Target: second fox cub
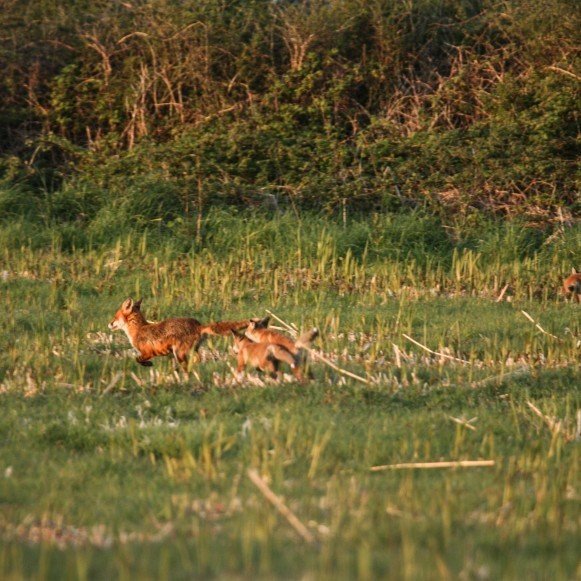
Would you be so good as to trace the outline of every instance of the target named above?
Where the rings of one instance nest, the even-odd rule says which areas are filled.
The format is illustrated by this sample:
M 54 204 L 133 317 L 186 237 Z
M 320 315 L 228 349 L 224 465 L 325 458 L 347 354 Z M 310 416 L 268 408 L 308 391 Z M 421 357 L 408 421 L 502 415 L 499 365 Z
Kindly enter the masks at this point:
M 267 328 L 269 317 L 259 321 L 251 321 L 246 330 L 245 335 L 253 341 L 259 343 L 268 343 L 282 346 L 292 353 L 297 361 L 297 363 L 301 363 L 304 356 L 304 349 L 309 347 L 312 342 L 318 336 L 319 332 L 316 327 L 305 333 L 295 341 L 282 333 Z
M 571 275 L 564 280 L 563 285 L 563 289 L 566 295 L 571 295 L 572 300 L 578 303 L 581 303 L 581 272 L 579 272 L 573 267 Z
M 237 372 L 242 372 L 247 365 L 269 373 L 274 377 L 280 376 L 280 363 L 287 363 L 298 380 L 303 381 L 303 375 L 301 371 L 301 348 L 308 347 L 318 334 L 318 330 L 315 328 L 302 335 L 296 342 L 283 335 L 264 328 L 268 321 L 251 322 L 248 328 L 252 328 L 253 336 L 243 335 L 233 331 L 234 338 L 236 343 L 238 361 Z
M 187 368 L 188 354 L 192 348 L 197 350 L 207 335 L 227 335 L 233 330 L 244 330 L 251 320 L 219 322 L 205 325 L 193 318 L 172 318 L 156 323 L 151 323 L 146 320 L 140 309 L 142 300 L 134 301 L 129 297 L 123 303 L 108 326 L 113 330 L 121 330 L 125 332 L 133 348 L 137 350 L 139 354 L 135 361 L 145 366 L 152 366 L 151 359 L 157 356 L 173 355 L 182 366 Z

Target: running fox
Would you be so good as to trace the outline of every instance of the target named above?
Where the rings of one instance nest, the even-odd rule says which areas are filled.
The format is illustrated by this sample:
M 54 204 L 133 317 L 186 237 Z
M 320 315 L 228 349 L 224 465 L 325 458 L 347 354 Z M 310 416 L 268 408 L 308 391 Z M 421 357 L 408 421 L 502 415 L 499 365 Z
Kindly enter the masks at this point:
M 259 321 L 251 321 L 246 329 L 245 335 L 253 341 L 259 343 L 268 343 L 282 346 L 292 353 L 298 363 L 301 363 L 304 357 L 304 349 L 309 347 L 312 342 L 318 336 L 319 332 L 317 328 L 314 328 L 302 335 L 295 341 L 283 334 L 267 328 L 269 316 Z
M 137 350 L 139 354 L 135 361 L 144 366 L 152 366 L 151 358 L 159 356 L 172 355 L 186 370 L 188 363 L 188 353 L 193 349 L 197 350 L 208 335 L 226 335 L 233 330 L 244 330 L 252 320 L 218 322 L 206 325 L 193 318 L 172 318 L 156 323 L 151 323 L 146 320 L 140 309 L 142 300 L 135 301 L 130 297 L 124 301 L 108 326 L 112 330 L 121 330 L 125 332 L 133 348 Z
M 269 373 L 274 377 L 280 375 L 279 367 L 281 362 L 287 363 L 295 376 L 299 381 L 305 380 L 301 371 L 301 348 L 306 347 L 313 341 L 318 334 L 318 329 L 313 329 L 303 335 L 295 342 L 282 334 L 271 331 L 263 334 L 262 338 L 256 341 L 247 335 L 242 335 L 235 331 L 232 331 L 236 344 L 238 360 L 237 370 L 240 374 L 249 363 L 253 367 Z M 254 321 L 249 322 L 255 332 L 268 330 L 262 327 L 268 323 L 267 319 L 258 322 Z
M 563 285 L 563 289 L 566 295 L 571 295 L 571 299 L 578 303 L 581 303 L 581 272 L 579 272 L 573 267 L 571 275 L 564 280 Z

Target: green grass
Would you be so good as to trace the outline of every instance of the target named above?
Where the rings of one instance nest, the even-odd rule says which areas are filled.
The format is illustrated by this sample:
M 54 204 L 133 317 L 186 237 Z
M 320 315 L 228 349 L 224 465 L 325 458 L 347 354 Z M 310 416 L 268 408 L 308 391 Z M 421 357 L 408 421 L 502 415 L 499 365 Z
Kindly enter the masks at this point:
M 29 231 L 29 241 L 17 240 L 15 223 L 0 233 L 11 240 L 1 259 L 0 416 L 0 577 L 9 579 L 246 577 L 251 578 L 513 578 L 573 579 L 579 572 L 579 449 L 574 437 L 579 407 L 579 308 L 557 294 L 560 281 L 580 247 L 578 229 L 544 244 L 509 226 L 481 231 L 455 249 L 441 233 L 387 216 L 344 226 L 309 218 L 300 228 L 287 215 L 275 220 L 214 214 L 208 221 L 204 244 L 195 245 L 182 233 L 127 234 L 110 244 L 64 245 L 60 234 Z M 367 378 L 367 384 L 345 377 L 322 364 L 312 363 L 313 381 L 306 385 L 234 380 L 228 341 L 216 338 L 203 352 L 203 361 L 188 378 L 176 373 L 172 361 L 157 359 L 152 371 L 136 365 L 125 336 L 108 332 L 107 323 L 126 295 L 144 295 L 143 311 L 151 320 L 186 314 L 204 320 L 264 315 L 266 308 L 300 327 L 316 325 L 321 329 L 320 349 L 339 366 Z M 317 538 L 308 546 L 247 479 L 247 468 L 255 468 Z M 369 472 L 372 465 L 444 459 L 495 459 L 493 468 Z M 404 333 L 435 351 L 470 361 L 466 365 L 428 353 L 404 338 Z M 562 421 L 560 434 L 552 431 L 526 404 Z M 405 235 L 397 245 L 403 227 L 417 229 L 419 244 L 434 252 L 416 251 Z M 449 418 L 477 418 L 472 431 Z M 552 338 L 526 319 L 521 310 L 530 314 Z M 506 283 L 505 301 L 495 302 Z M 502 240 L 513 242 L 498 252 Z

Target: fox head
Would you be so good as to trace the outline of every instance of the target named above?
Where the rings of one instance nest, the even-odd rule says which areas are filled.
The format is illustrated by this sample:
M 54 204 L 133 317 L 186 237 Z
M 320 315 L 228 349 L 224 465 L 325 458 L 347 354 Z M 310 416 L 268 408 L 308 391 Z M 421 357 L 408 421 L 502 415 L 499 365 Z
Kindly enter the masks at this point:
M 235 330 L 231 330 L 232 335 L 234 339 L 233 353 L 237 354 L 239 352 L 243 345 L 246 341 L 250 341 L 245 335 Z
M 125 330 L 127 323 L 127 317 L 134 312 L 140 312 L 140 307 L 143 299 L 134 302 L 132 298 L 127 298 L 122 304 L 115 314 L 108 326 L 110 330 Z
M 270 316 L 267 316 L 261 319 L 251 319 L 249 324 L 247 328 L 247 331 L 251 332 L 258 329 L 264 329 L 268 327 L 270 319 Z

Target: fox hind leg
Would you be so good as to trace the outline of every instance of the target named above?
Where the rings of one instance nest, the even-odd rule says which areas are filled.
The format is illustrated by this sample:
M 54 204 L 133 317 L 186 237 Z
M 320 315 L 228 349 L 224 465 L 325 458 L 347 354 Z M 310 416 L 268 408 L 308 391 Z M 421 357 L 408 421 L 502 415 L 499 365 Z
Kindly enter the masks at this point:
M 277 370 L 280 362 L 284 362 L 288 364 L 293 374 L 298 381 L 303 382 L 304 378 L 296 357 L 285 348 L 278 345 L 270 345 L 269 349 L 270 355 L 270 360 L 276 363 Z
M 172 350 L 175 360 L 184 371 L 188 372 L 190 368 L 190 362 L 189 353 L 190 349 L 186 346 L 180 346 L 178 347 L 173 347 Z
M 279 361 L 274 357 L 273 357 L 271 353 L 262 366 L 261 369 L 263 372 L 268 373 L 271 378 L 280 380 L 282 376 L 282 373 L 279 368 Z

